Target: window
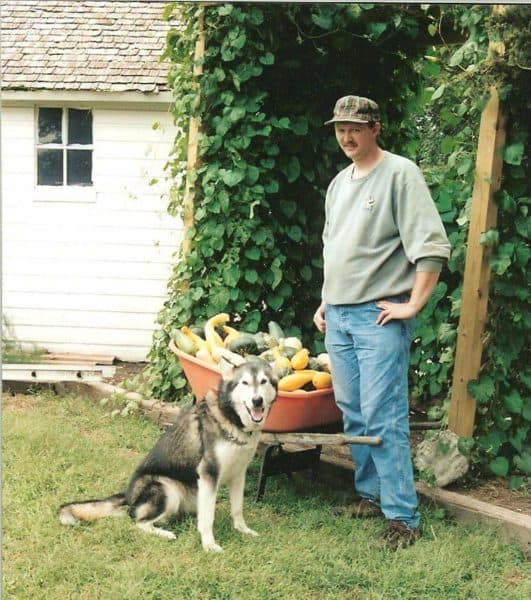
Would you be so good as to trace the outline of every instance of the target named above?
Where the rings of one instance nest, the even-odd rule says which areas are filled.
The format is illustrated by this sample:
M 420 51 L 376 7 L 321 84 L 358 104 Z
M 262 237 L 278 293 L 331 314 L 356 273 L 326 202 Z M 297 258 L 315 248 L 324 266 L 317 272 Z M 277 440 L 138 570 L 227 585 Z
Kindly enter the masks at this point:
M 93 122 L 92 111 L 83 109 L 42 107 L 38 109 L 37 144 L 37 186 L 92 186 L 93 130 Z

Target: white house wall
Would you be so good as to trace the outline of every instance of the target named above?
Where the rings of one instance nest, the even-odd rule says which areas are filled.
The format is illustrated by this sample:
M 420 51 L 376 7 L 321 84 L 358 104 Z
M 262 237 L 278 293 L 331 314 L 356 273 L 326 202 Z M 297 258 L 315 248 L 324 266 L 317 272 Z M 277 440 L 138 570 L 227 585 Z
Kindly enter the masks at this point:
M 111 354 L 122 360 L 144 360 L 151 345 L 156 316 L 164 301 L 174 253 L 178 249 L 182 234 L 182 222 L 166 214 L 168 183 L 163 172 L 175 134 L 170 115 L 166 112 L 99 108 L 93 108 L 94 144 L 93 169 L 93 190 L 70 188 L 58 190 L 56 194 L 44 194 L 35 188 L 35 109 L 31 107 L 3 107 L 2 112 L 2 163 L 3 313 L 13 327 L 17 340 L 23 344 L 35 344 L 53 352 L 74 352 Z

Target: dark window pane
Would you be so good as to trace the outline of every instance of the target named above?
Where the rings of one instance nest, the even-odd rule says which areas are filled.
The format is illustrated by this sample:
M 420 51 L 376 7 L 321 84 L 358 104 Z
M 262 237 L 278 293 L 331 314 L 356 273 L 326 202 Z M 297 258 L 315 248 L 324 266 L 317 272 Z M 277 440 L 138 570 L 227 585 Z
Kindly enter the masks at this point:
M 62 108 L 39 108 L 38 115 L 38 137 L 39 143 L 62 143 Z
M 67 185 L 92 185 L 92 150 L 67 150 Z
M 63 151 L 59 149 L 38 149 L 37 154 L 37 168 L 38 174 L 37 179 L 38 185 L 46 185 L 55 186 L 63 184 Z
M 69 109 L 68 114 L 68 144 L 92 144 L 92 112 L 89 110 Z

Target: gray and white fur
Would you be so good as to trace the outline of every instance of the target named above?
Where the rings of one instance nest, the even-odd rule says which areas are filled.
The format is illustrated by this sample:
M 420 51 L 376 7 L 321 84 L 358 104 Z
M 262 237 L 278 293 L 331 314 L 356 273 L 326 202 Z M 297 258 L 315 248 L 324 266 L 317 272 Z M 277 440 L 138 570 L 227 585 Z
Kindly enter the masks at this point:
M 109 516 L 122 516 L 128 513 L 140 530 L 168 539 L 175 539 L 175 534 L 158 526 L 185 513 L 197 513 L 197 525 L 203 548 L 208 551 L 222 551 L 214 538 L 213 527 L 217 494 L 220 485 L 228 484 L 232 519 L 235 529 L 245 534 L 258 535 L 244 523 L 243 500 L 246 471 L 256 451 L 261 430 L 276 397 L 277 383 L 270 366 L 264 361 L 248 361 L 235 367 L 223 360 L 223 373 L 217 393 L 209 392 L 204 400 L 181 410 L 174 425 L 164 433 L 133 474 L 126 491 L 98 500 L 73 502 L 60 506 L 59 519 L 63 525 L 72 525 L 80 521 L 90 521 Z

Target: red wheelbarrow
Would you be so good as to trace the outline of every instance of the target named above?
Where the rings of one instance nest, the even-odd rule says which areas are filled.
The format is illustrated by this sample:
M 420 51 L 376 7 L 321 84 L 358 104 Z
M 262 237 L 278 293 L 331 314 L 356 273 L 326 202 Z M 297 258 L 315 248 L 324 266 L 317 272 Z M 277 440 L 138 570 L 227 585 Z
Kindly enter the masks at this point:
M 346 435 L 342 433 L 342 415 L 335 402 L 333 388 L 323 390 L 286 392 L 280 390 L 264 425 L 262 440 L 266 445 L 259 478 L 259 484 L 256 500 L 260 500 L 264 492 L 267 477 L 282 473 L 291 478 L 293 471 L 311 469 L 312 479 L 317 479 L 322 444 L 342 445 L 347 444 L 360 444 L 377 445 L 381 443 L 381 439 L 376 437 Z M 217 388 L 222 372 L 214 365 L 210 365 L 194 357 L 179 350 L 172 339 L 169 344 L 170 350 L 177 355 L 196 401 L 201 401 L 207 392 Z M 315 446 L 309 449 L 287 452 L 282 449 L 283 443 Z
M 264 426 L 263 432 L 288 432 L 303 431 L 340 422 L 342 417 L 340 411 L 335 403 L 333 389 L 329 388 L 324 390 L 287 392 L 279 391 Z M 221 371 L 214 365 L 210 365 L 194 357 L 179 350 L 171 340 L 169 347 L 178 357 L 193 394 L 197 401 L 201 400 L 209 390 L 216 389 L 221 376 Z

